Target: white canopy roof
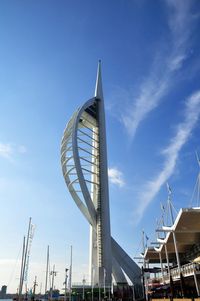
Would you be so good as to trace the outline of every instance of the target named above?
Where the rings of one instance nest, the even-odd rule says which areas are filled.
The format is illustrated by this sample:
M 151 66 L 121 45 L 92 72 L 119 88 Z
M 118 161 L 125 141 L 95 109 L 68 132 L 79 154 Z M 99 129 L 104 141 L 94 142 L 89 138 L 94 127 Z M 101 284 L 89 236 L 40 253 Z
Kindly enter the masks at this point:
M 144 256 L 147 261 L 154 263 L 159 262 L 159 251 L 161 254 L 164 261 L 165 257 L 165 245 L 166 243 L 167 251 L 169 256 L 169 260 L 175 257 L 175 251 L 173 237 L 173 231 L 175 234 L 178 251 L 180 253 L 184 253 L 190 249 L 192 245 L 200 243 L 200 207 L 194 208 L 182 208 L 179 212 L 174 223 L 171 227 L 164 226 L 156 230 L 160 232 L 167 232 L 166 239 L 157 239 L 158 243 L 160 243 L 160 248 L 147 248 Z

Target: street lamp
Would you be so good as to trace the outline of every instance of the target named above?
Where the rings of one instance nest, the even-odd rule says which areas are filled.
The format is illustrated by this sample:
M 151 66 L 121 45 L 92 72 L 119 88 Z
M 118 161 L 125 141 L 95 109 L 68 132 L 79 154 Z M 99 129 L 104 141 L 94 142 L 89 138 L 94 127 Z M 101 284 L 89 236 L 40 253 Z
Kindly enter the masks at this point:
M 38 286 L 37 281 L 37 276 L 35 276 L 35 278 L 33 288 L 33 300 L 35 300 L 35 298 L 36 286 Z
M 67 281 L 68 275 L 67 274 L 68 270 L 66 267 L 65 272 L 65 280 L 63 284 L 65 285 L 65 301 L 67 300 Z
M 86 281 L 84 276 L 82 281 L 83 285 L 83 290 L 82 299 L 85 300 L 85 283 Z
M 52 301 L 53 293 L 54 282 L 54 278 L 57 274 L 57 272 L 55 270 L 55 265 L 53 265 L 53 271 L 50 272 L 50 274 L 52 277 L 51 293 L 51 299 Z

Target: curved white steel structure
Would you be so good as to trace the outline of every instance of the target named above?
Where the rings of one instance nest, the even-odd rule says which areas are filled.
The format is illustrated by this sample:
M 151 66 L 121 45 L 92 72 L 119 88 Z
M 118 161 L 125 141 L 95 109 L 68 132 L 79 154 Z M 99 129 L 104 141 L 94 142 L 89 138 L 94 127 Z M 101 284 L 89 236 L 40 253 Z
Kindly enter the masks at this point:
M 90 266 L 91 282 L 94 284 L 103 285 L 104 283 L 110 287 L 113 275 L 117 283 L 128 283 L 124 274 L 125 273 L 133 284 L 141 284 L 141 272 L 138 266 L 124 251 L 111 236 L 110 229 L 110 219 L 109 202 L 107 156 L 106 140 L 105 117 L 103 95 L 102 87 L 100 63 L 99 63 L 96 83 L 95 96 L 89 100 L 73 114 L 65 129 L 61 146 L 61 160 L 63 175 L 68 188 L 75 202 L 89 223 L 90 225 Z

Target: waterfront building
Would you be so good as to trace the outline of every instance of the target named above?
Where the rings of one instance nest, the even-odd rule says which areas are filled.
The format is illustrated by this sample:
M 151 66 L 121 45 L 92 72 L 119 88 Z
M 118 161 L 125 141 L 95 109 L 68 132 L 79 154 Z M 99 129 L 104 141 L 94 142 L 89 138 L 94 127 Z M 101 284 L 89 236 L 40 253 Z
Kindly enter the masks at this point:
M 164 218 L 156 230 L 157 234 L 157 242 L 152 242 L 152 246 L 147 247 L 143 255 L 144 265 L 144 269 L 143 269 L 146 282 L 145 284 L 146 288 L 146 295 L 160 296 L 165 297 L 200 297 L 200 207 L 194 207 L 190 208 L 181 208 L 174 220 L 171 209 L 171 226 L 164 224 Z

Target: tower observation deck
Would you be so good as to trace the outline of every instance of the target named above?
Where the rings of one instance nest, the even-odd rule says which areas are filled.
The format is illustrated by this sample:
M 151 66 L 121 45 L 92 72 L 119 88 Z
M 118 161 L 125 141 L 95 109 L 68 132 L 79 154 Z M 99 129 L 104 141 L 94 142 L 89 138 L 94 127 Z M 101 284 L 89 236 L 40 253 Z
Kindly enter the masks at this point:
M 61 161 L 63 174 L 65 181 L 70 193 L 76 204 L 90 225 L 90 270 L 91 282 L 95 284 L 101 285 L 105 284 L 109 286 L 112 284 L 112 275 L 117 283 L 127 283 L 127 275 L 132 284 L 140 287 L 141 283 L 141 271 L 139 267 L 128 255 L 111 236 L 110 223 L 108 180 L 107 153 L 105 119 L 104 102 L 102 86 L 101 71 L 101 65 L 99 61 L 98 67 L 95 94 L 92 98 L 85 102 L 72 116 L 65 128 L 61 144 Z

